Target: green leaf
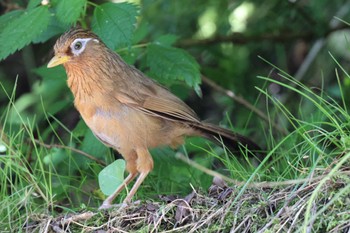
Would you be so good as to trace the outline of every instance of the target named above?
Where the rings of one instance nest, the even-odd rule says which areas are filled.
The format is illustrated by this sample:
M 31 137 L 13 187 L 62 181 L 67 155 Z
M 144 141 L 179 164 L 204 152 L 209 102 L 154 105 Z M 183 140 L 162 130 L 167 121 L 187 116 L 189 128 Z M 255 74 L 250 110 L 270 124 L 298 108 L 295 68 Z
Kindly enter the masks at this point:
M 176 48 L 159 44 L 150 44 L 147 49 L 147 64 L 150 68 L 152 75 L 157 77 L 159 79 L 166 79 L 170 81 L 175 81 L 179 80 L 184 81 L 189 86 L 193 88 L 198 92 L 198 87 L 201 82 L 200 75 L 199 66 L 193 57 L 185 51 L 181 49 Z
M 0 17 L 0 34 L 6 26 L 21 15 L 25 11 L 21 10 L 16 10 L 9 12 L 5 14 Z
M 76 137 L 76 138 L 85 136 L 86 133 L 88 129 L 88 127 L 84 121 L 83 119 L 82 120 L 81 118 L 75 127 L 73 131 L 74 137 Z
M 28 4 L 27 9 L 29 10 L 34 8 L 40 4 L 42 0 L 30 0 Z
M 90 154 L 97 158 L 105 158 L 105 157 L 107 154 L 109 149 L 101 142 L 95 137 L 91 130 L 87 130 L 82 144 L 81 150 Z
M 65 151 L 62 149 L 58 148 L 55 148 L 51 149 L 50 153 L 45 156 L 43 160 L 44 164 L 49 165 L 51 164 L 55 166 L 56 165 L 57 165 L 61 162 L 67 157 Z
M 2 31 L 0 35 L 0 60 L 4 59 L 9 55 L 22 48 L 28 44 L 47 28 L 48 23 L 50 19 L 50 14 L 46 6 L 42 6 L 26 11 L 19 17 L 11 21 Z
M 77 21 L 84 10 L 84 7 L 86 3 L 86 0 L 73 0 L 75 1 L 69 0 L 59 0 L 57 6 L 57 12 L 56 12 L 58 20 L 64 24 L 71 24 L 76 22 Z
M 66 83 L 66 73 L 63 67 L 64 66 L 58 66 L 51 68 L 47 68 L 46 65 L 44 65 L 33 70 L 33 72 L 41 77 L 45 80 L 56 81 L 65 85 Z M 56 82 L 55 85 L 57 85 Z
M 155 40 L 155 43 L 160 44 L 166 46 L 170 46 L 172 45 L 177 41 L 178 37 L 178 36 L 170 34 L 166 34 L 168 35 L 163 35 L 159 37 Z
M 136 17 L 138 14 L 138 10 L 137 6 L 129 3 L 106 3 L 95 8 L 92 23 L 92 29 L 95 33 L 99 35 L 105 44 L 110 48 L 114 50 L 122 47 L 129 46 L 131 42 L 136 23 Z
M 106 195 L 111 195 L 123 181 L 124 180 L 125 162 L 124 160 L 120 159 L 118 159 L 103 169 L 99 174 L 99 185 L 102 192 Z
M 143 39 L 145 39 L 148 34 L 150 30 L 148 25 L 149 24 L 145 22 L 145 20 L 139 23 L 135 31 L 134 32 L 133 38 L 132 40 L 132 44 L 136 44 L 140 43 Z
M 47 28 L 31 42 L 36 43 L 43 43 L 50 39 L 54 36 L 57 35 L 62 34 L 68 29 L 67 25 L 63 25 L 61 22 L 60 23 L 56 17 L 50 17 L 50 21 Z

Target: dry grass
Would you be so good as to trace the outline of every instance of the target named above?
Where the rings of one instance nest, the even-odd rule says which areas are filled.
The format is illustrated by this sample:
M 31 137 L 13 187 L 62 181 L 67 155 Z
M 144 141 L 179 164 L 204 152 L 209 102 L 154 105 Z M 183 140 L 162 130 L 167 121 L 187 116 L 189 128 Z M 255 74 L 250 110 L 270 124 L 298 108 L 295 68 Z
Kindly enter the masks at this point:
M 19 230 L 29 232 L 164 232 L 335 232 L 350 232 L 350 174 L 349 167 L 343 168 L 329 179 L 311 179 L 302 183 L 288 184 L 281 184 L 271 188 L 271 182 L 264 188 L 262 183 L 248 188 L 241 194 L 241 186 L 229 187 L 222 180 L 214 179 L 213 184 L 207 193 L 194 191 L 184 198 L 168 196 L 159 197 L 161 202 L 148 202 L 141 204 L 135 204 L 122 209 L 118 208 L 107 211 L 85 211 L 78 213 L 54 217 L 42 214 L 29 216 L 26 225 Z M 312 199 L 316 186 L 318 191 L 316 198 Z M 307 207 L 311 201 L 311 209 L 307 215 Z M 327 171 L 316 175 L 326 177 Z

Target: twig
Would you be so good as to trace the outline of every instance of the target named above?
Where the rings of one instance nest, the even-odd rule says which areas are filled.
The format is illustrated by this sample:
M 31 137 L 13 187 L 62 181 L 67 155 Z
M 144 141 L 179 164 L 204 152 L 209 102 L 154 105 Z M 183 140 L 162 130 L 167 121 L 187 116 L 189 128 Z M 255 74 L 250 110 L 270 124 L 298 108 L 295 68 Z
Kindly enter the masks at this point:
M 216 91 L 222 93 L 232 99 L 238 103 L 242 105 L 256 114 L 261 118 L 267 122 L 272 124 L 273 127 L 284 134 L 287 134 L 286 130 L 270 120 L 267 115 L 243 98 L 243 97 L 235 95 L 234 91 L 224 89 L 224 88 L 218 85 L 214 82 L 208 78 L 202 75 L 202 81 L 208 85 Z
M 309 40 L 317 36 L 320 37 L 325 37 L 333 32 L 344 29 L 348 27 L 347 25 L 339 25 L 336 27 L 330 28 L 320 35 L 318 32 L 310 31 L 301 33 L 300 31 L 294 32 L 287 32 L 287 30 L 280 29 L 281 34 L 270 33 L 264 33 L 256 35 L 249 35 L 242 33 L 235 32 L 227 36 L 217 35 L 210 38 L 202 39 L 188 39 L 180 40 L 176 45 L 180 47 L 185 47 L 202 46 L 213 45 L 221 43 L 230 43 L 243 45 L 249 43 L 265 41 L 278 42 L 283 42 L 290 41 L 298 39 Z
M 241 227 L 242 226 L 244 225 L 246 221 L 248 221 L 251 217 L 251 215 L 247 215 L 249 216 L 246 216 L 244 220 L 237 226 L 238 227 L 234 229 L 233 227 L 230 232 L 233 233 L 238 232 L 238 231 Z
M 206 217 L 205 221 L 201 222 L 197 221 L 197 225 L 196 223 L 195 226 L 189 231 L 187 232 L 191 233 L 194 232 L 198 232 L 198 231 L 202 226 L 206 224 L 207 224 L 207 226 L 210 221 L 211 220 L 216 217 L 222 215 L 224 211 L 225 210 L 221 208 L 212 213 L 206 216 Z
M 20 4 L 14 3 L 11 1 L 0 1 L 0 6 L 1 6 L 5 9 L 4 13 L 6 13 L 16 10 L 23 10 L 24 8 L 20 6 L 18 5 Z
M 266 231 L 275 221 L 277 219 L 285 212 L 286 208 L 289 204 L 299 193 L 301 191 L 305 188 L 304 187 L 300 187 L 298 190 L 293 193 L 292 194 L 291 196 L 287 198 L 282 207 L 274 217 L 262 228 L 258 231 L 258 233 L 262 233 Z
M 308 182 L 310 183 L 315 182 L 321 180 L 327 176 L 327 174 L 323 174 L 325 175 L 321 175 L 311 178 L 307 178 L 290 180 L 275 182 L 253 182 L 249 184 L 248 183 L 248 187 L 255 188 L 272 188 L 282 186 L 287 186 L 301 184 Z M 227 182 L 231 183 L 235 185 L 240 186 L 244 185 L 247 182 L 239 181 L 235 180 L 228 177 L 219 173 L 209 169 L 191 160 L 186 157 L 181 153 L 176 153 L 176 158 L 177 158 L 183 161 L 189 165 L 211 176 L 220 178 L 221 179 Z M 350 175 L 350 171 L 341 171 L 334 174 L 337 175 Z
M 88 212 L 84 212 L 76 215 L 71 215 L 70 217 L 61 219 L 61 221 L 60 221 L 62 225 L 64 225 L 68 224 L 72 222 L 76 222 L 74 223 L 78 224 L 77 222 L 82 220 L 86 220 L 85 221 L 93 217 L 96 213 L 94 213 L 91 211 L 86 211 Z
M 316 41 L 312 47 L 295 75 L 294 75 L 296 80 L 300 81 L 305 75 L 321 50 L 326 43 L 325 39 L 328 34 L 325 34 L 322 38 L 322 36 Z M 343 24 L 338 20 L 334 18 L 330 21 L 329 26 L 330 28 L 334 30 L 330 32 L 332 32 L 340 29 L 348 28 L 348 25 L 344 24 Z M 339 17 L 340 18 L 345 16 L 349 11 L 349 9 L 350 3 L 347 3 L 339 9 L 337 13 L 335 15 Z
M 106 166 L 107 164 L 103 161 L 99 159 L 98 159 L 91 155 L 83 151 L 72 147 L 56 144 L 46 144 L 36 139 L 32 140 L 39 145 L 40 145 L 44 147 L 49 149 L 56 148 L 60 148 L 70 150 L 77 153 L 82 155 L 96 162 L 101 165 Z

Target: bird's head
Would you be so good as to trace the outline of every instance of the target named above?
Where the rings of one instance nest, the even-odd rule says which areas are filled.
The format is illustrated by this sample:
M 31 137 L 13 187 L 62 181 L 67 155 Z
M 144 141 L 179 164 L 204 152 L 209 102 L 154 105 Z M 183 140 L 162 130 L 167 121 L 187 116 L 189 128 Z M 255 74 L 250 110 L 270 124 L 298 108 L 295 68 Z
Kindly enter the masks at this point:
M 105 46 L 98 37 L 98 36 L 88 30 L 83 29 L 79 27 L 74 27 L 62 35 L 57 41 L 54 47 L 55 56 L 51 59 L 47 66 L 49 68 L 57 66 L 62 64 L 66 65 L 71 64 L 79 64 L 87 58 L 92 58 L 97 55 L 96 52 L 101 51 L 101 47 L 105 47 Z

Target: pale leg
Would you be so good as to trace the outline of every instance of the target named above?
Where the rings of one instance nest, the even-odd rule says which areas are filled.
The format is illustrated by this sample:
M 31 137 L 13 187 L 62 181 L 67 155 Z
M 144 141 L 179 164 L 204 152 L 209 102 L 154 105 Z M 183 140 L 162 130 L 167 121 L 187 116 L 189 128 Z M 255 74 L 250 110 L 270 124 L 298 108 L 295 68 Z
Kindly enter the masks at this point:
M 131 200 L 133 196 L 134 196 L 138 189 L 141 184 L 147 176 L 149 172 L 142 172 L 144 173 L 140 173 L 140 174 L 132 188 L 127 196 L 124 200 L 123 202 L 127 204 L 131 203 Z
M 136 164 L 137 170 L 140 174 L 132 188 L 125 199 L 124 198 L 124 203 L 130 203 L 133 197 L 137 191 L 139 187 L 152 169 L 153 169 L 153 160 L 147 148 L 137 148 L 136 151 L 137 157 Z
M 137 176 L 137 173 L 130 173 L 120 186 L 115 190 L 115 192 L 106 198 L 103 203 L 99 208 L 100 209 L 107 209 L 112 207 L 113 206 L 112 203 L 113 201 L 120 192 Z M 133 188 L 133 190 L 136 184 L 136 182 Z M 128 197 L 130 194 L 127 196 Z M 138 179 L 139 181 L 139 178 Z

